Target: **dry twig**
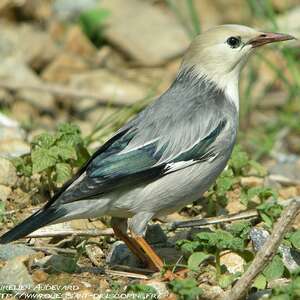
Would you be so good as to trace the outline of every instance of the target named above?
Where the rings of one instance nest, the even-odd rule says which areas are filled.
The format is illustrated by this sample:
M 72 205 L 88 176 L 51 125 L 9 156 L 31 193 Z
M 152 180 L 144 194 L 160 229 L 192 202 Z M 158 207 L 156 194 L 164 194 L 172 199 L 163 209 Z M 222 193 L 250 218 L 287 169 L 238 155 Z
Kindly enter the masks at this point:
M 290 225 L 295 218 L 299 210 L 300 206 L 298 201 L 291 201 L 289 205 L 285 208 L 280 218 L 277 222 L 274 227 L 271 235 L 263 246 L 257 254 L 251 265 L 234 286 L 229 293 L 227 293 L 223 300 L 238 300 L 243 298 L 251 286 L 253 281 L 256 277 L 266 266 L 275 255 L 280 244 Z
M 76 255 L 77 253 L 78 252 L 74 249 L 67 249 L 55 247 L 51 247 L 47 246 L 49 247 L 32 247 L 34 250 L 43 252 L 47 254 L 57 254 L 55 253 L 69 254 Z
M 239 213 L 229 215 L 227 216 L 220 216 L 216 217 L 206 218 L 195 220 L 185 221 L 181 221 L 175 222 L 170 225 L 171 229 L 174 230 L 178 228 L 195 227 L 197 227 L 209 225 L 235 221 L 237 220 L 244 219 L 254 218 L 258 216 L 258 212 L 255 210 L 250 210 Z
M 43 230 L 34 232 L 27 236 L 27 238 L 42 238 L 55 237 L 74 236 L 99 237 L 97 236 L 110 236 L 114 234 L 112 228 L 108 228 L 106 229 L 101 230 L 97 229 L 79 230 L 65 229 L 67 230 L 52 230 L 46 231 L 44 228 Z

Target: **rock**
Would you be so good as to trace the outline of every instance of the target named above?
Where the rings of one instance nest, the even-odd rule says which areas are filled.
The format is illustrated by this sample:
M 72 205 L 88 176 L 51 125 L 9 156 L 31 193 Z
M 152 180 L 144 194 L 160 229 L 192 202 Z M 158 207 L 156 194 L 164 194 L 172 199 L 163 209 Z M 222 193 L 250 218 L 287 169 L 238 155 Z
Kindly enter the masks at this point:
M 13 97 L 7 90 L 0 88 L 0 103 L 6 105 L 10 105 L 12 104 L 14 100 Z M 3 115 L 2 113 L 1 115 Z
M 79 26 L 73 26 L 69 31 L 67 34 L 64 47 L 64 51 L 70 52 L 79 56 L 82 57 L 86 58 L 90 60 L 96 55 L 97 50 L 91 42 L 83 32 Z
M 63 52 L 58 55 L 44 70 L 42 74 L 42 78 L 47 81 L 53 82 L 64 83 L 68 82 L 72 75 L 78 74 L 88 69 L 88 65 L 79 57 L 75 55 Z
M 156 252 L 162 259 L 164 261 L 169 264 L 176 264 L 181 258 L 182 260 L 182 252 L 174 247 L 154 247 Z M 183 260 L 180 262 L 184 264 L 186 262 Z
M 36 253 L 33 249 L 25 245 L 21 244 L 4 244 L 0 245 L 0 259 L 5 261 L 13 259 L 20 256 L 28 256 L 33 254 Z
M 22 285 L 22 288 L 26 286 L 28 288 L 32 287 L 34 283 L 26 267 L 25 266 L 24 261 L 28 258 L 25 256 L 18 256 L 13 259 L 9 260 L 6 264 L 0 271 L 0 281 L 2 286 L 9 285 L 16 285 L 16 288 L 11 292 L 16 293 L 17 291 L 17 287 Z M 24 292 L 24 290 L 21 291 Z
M 74 109 L 79 116 L 85 119 L 85 124 L 82 129 L 82 131 L 84 135 L 88 135 L 90 130 L 90 132 L 94 130 L 97 125 L 101 124 L 101 122 L 107 120 L 111 117 L 111 121 L 114 113 L 115 115 L 120 110 L 117 108 L 106 106 L 100 106 L 97 100 L 89 99 L 82 99 L 81 101 L 77 101 L 74 105 L 75 105 Z M 84 124 L 78 124 L 81 125 L 80 128 Z
M 0 80 L 11 82 L 15 84 L 19 84 L 23 86 L 35 86 L 40 84 L 41 82 L 40 78 L 25 64 L 21 61 L 14 58 L 9 58 L 2 61 L 0 67 Z M 55 100 L 53 96 L 47 92 L 42 91 L 38 91 L 31 89 L 25 88 L 23 89 L 19 89 L 16 94 L 16 98 L 20 100 L 24 100 L 39 108 L 39 109 L 46 110 L 52 109 L 55 104 Z
M 253 246 L 255 252 L 259 251 L 260 249 L 263 245 L 269 236 L 269 235 L 268 231 L 265 230 L 260 228 L 254 227 L 250 230 L 250 238 L 252 242 Z
M 128 80 L 121 77 L 111 71 L 104 69 L 98 69 L 100 70 L 91 71 L 76 75 L 72 76 L 70 83 L 71 87 L 87 90 L 99 94 L 99 98 L 103 99 L 108 101 L 112 99 L 115 99 L 126 104 L 132 104 L 139 100 L 143 99 L 147 94 L 148 90 L 144 86 Z
M 249 294 L 248 298 L 246 299 L 249 300 L 259 300 L 268 299 L 269 297 L 272 293 L 272 291 L 268 289 L 264 290 L 258 291 L 257 292 Z
M 24 138 L 24 131 L 20 128 L 19 127 L 15 127 L 3 126 L 0 120 L 0 139 L 1 143 L 4 143 L 9 140 L 23 140 Z
M 100 7 L 109 11 L 110 15 L 107 21 L 103 34 L 108 41 L 122 50 L 128 55 L 142 64 L 147 66 L 163 64 L 170 59 L 182 54 L 187 48 L 189 44 L 189 39 L 183 27 L 173 14 L 169 14 L 145 1 L 131 0 L 124 1 L 122 0 L 104 0 L 100 2 Z
M 279 175 L 284 176 L 292 180 L 296 181 L 300 181 L 300 159 L 294 158 L 292 159 L 291 157 L 291 161 L 286 160 L 281 162 L 280 161 L 269 169 L 270 174 L 273 175 Z
M 289 151 L 289 152 L 296 153 L 300 154 L 300 138 L 298 133 L 296 132 L 292 132 L 294 133 L 289 134 L 286 138 L 287 147 Z
M 246 263 L 244 259 L 239 255 L 233 252 L 226 252 L 223 254 L 221 253 L 220 261 L 221 265 L 225 265 L 228 271 L 233 274 L 239 272 L 243 273 L 244 271 L 244 265 L 246 265 Z
M 32 278 L 35 283 L 40 283 L 44 282 L 48 279 L 49 275 L 43 271 L 41 270 L 35 270 L 32 275 Z
M 22 140 L 25 138 L 25 132 L 21 128 L 19 124 L 14 120 L 0 113 L 0 157 L 4 157 L 9 158 L 19 156 L 27 153 L 30 151 L 30 147 Z
M 227 192 L 228 202 L 226 206 L 226 211 L 230 214 L 238 213 L 247 209 L 247 207 L 241 203 L 240 198 L 241 200 L 241 193 L 240 189 L 235 189 L 235 190 Z
M 203 294 L 201 295 L 201 299 L 214 299 L 218 300 L 222 299 L 225 295 L 225 293 L 221 287 L 219 286 L 213 286 L 209 284 L 205 283 L 203 283 L 198 286 L 203 290 Z
M 62 20 L 70 21 L 71 20 L 79 16 L 82 12 L 93 8 L 98 4 L 98 0 L 75 0 L 77 1 L 69 0 L 55 0 L 54 4 L 53 5 L 53 11 L 56 16 Z
M 85 219 L 80 219 L 76 220 L 73 220 L 67 223 L 69 224 L 71 228 L 80 230 L 91 229 L 106 229 L 107 227 L 100 220 L 96 220 L 92 221 Z
M 27 63 L 32 66 L 36 69 L 41 69 L 45 65 L 51 61 L 58 51 L 58 47 L 53 41 L 50 36 L 46 31 L 38 30 L 37 26 L 25 24 L 18 26 L 2 22 L 0 26 L 0 53 L 1 61 L 9 58 L 13 58 L 18 60 L 24 63 Z
M 0 201 L 1 201 L 5 202 L 8 198 L 12 191 L 12 189 L 10 187 L 2 185 L 0 185 Z
M 22 155 L 30 153 L 30 146 L 26 143 L 25 142 L 18 139 L 8 139 L 10 140 L 1 141 L 0 144 L 0 156 L 8 158 L 18 157 Z
M 23 124 L 30 124 L 35 118 L 39 116 L 39 113 L 37 108 L 36 108 L 31 104 L 27 102 L 23 101 L 14 101 L 13 105 L 11 107 L 11 113 L 17 121 Z M 21 139 L 25 139 L 23 138 L 21 137 Z
M 250 177 L 242 177 L 241 180 L 241 184 L 246 187 L 250 188 L 252 187 L 263 186 L 264 182 L 264 179 L 262 178 L 257 177 L 253 176 L 248 176 Z
M 294 272 L 295 270 L 299 269 L 300 265 L 300 253 L 296 250 L 285 245 L 281 244 L 278 249 L 282 256 L 282 260 L 285 266 L 290 272 Z M 270 235 L 269 232 L 261 228 L 255 228 L 255 227 L 251 229 L 250 233 L 250 237 L 252 241 L 253 245 L 253 247 L 256 252 L 259 251 L 266 241 Z
M 98 245 L 94 244 L 88 244 L 85 246 L 85 250 L 88 256 L 92 262 L 95 266 L 99 266 L 101 261 L 101 260 L 105 255 L 101 248 Z
M 0 13 L 1 15 L 7 11 L 12 5 L 13 7 L 14 2 L 18 2 L 15 0 L 1 0 L 0 3 Z
M 300 195 L 300 191 L 299 187 L 293 186 L 288 187 L 282 188 L 278 190 L 278 195 L 279 193 L 280 198 L 285 199 L 293 198 L 296 197 Z
M 24 139 L 25 137 L 25 133 L 21 128 L 19 124 L 16 120 L 12 119 L 5 115 L 1 113 L 0 114 L 0 139 L 1 141 L 7 139 L 13 138 Z
M 78 268 L 78 266 L 75 259 L 71 257 L 60 255 L 51 255 L 39 259 L 35 259 L 32 263 L 33 268 L 34 267 L 39 267 L 47 270 L 47 273 L 55 273 L 59 272 L 74 273 Z
M 132 267 L 142 267 L 142 264 L 136 256 L 129 250 L 124 242 L 120 241 L 116 241 L 113 245 L 106 258 L 106 263 L 110 265 L 111 266 L 120 265 L 124 265 Z
M 39 22 L 43 23 L 49 21 L 50 18 L 52 18 L 52 6 L 51 1 L 37 0 L 31 1 L 17 0 L 21 6 L 20 10 L 21 12 L 21 17 L 25 18 L 26 20 L 31 19 L 29 20 L 33 19 Z
M 13 164 L 8 160 L 0 157 L 0 184 L 3 185 L 9 186 L 13 186 L 15 185 L 17 181 L 17 177 L 16 170 Z
M 167 240 L 167 236 L 166 235 L 159 224 L 152 224 L 154 225 L 149 225 L 146 232 L 145 239 L 151 244 L 166 244 Z
M 190 217 L 188 216 L 181 215 L 180 213 L 176 212 L 165 216 L 160 217 L 159 219 L 164 222 L 166 223 L 170 222 L 169 223 L 173 222 L 175 223 L 181 221 L 185 221 L 190 220 Z
M 280 253 L 281 251 L 282 259 L 284 264 L 290 272 L 294 272 L 299 269 L 300 263 L 300 253 L 294 249 L 287 247 L 289 246 L 281 245 L 279 248 Z

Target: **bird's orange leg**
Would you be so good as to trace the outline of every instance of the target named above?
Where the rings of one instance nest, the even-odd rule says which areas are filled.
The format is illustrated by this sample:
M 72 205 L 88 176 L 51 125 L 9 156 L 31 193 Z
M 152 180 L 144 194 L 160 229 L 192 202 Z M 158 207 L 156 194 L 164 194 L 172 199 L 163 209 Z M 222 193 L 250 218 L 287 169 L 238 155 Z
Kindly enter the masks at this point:
M 131 232 L 132 239 L 144 252 L 146 256 L 148 265 L 150 268 L 156 271 L 161 271 L 163 268 L 163 262 L 153 249 L 146 241 L 142 236 L 138 236 Z
M 118 238 L 124 242 L 134 255 L 136 255 L 144 264 L 148 264 L 148 259 L 145 254 L 139 246 L 135 243 L 133 239 L 132 239 L 120 229 L 116 225 L 112 225 L 113 230 L 117 238 Z

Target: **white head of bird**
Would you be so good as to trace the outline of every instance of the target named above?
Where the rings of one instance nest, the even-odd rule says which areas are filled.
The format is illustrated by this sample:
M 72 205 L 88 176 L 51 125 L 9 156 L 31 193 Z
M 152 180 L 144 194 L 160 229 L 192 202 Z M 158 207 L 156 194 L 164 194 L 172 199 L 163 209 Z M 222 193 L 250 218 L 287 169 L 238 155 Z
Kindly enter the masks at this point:
M 222 25 L 210 29 L 196 37 L 190 46 L 183 60 L 182 69 L 192 67 L 196 75 L 212 81 L 220 88 L 224 91 L 227 96 L 233 101 L 238 109 L 238 81 L 240 72 L 249 57 L 257 47 L 270 43 L 294 39 L 292 36 L 285 34 L 265 32 L 258 31 L 249 27 L 240 25 Z

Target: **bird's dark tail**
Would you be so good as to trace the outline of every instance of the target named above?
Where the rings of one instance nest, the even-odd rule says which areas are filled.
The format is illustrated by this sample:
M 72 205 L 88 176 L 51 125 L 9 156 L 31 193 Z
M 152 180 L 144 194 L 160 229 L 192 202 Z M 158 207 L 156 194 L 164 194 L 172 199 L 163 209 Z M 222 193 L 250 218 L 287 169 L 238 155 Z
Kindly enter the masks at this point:
M 64 214 L 63 210 L 57 210 L 51 207 L 46 207 L 48 208 L 43 208 L 39 210 L 12 229 L 0 237 L 0 244 L 5 244 L 26 236 L 41 227 L 45 226 L 63 216 Z

